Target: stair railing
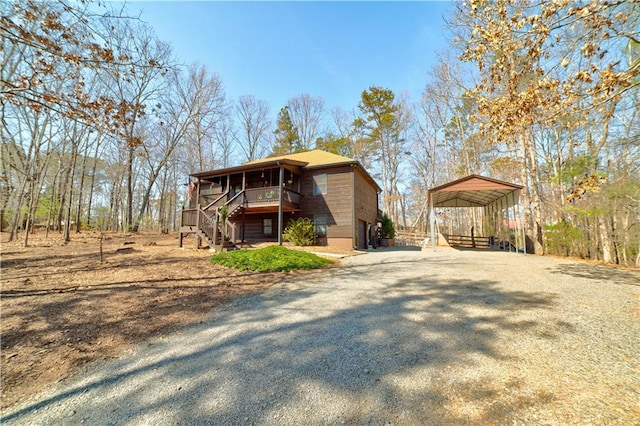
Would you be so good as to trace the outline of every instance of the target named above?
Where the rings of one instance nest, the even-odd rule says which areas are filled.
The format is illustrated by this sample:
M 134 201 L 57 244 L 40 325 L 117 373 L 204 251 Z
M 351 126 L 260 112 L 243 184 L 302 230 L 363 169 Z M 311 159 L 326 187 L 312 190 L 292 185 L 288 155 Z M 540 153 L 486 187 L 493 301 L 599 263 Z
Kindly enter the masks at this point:
M 226 203 L 227 207 L 227 218 L 231 217 L 239 208 L 244 206 L 246 197 L 245 196 L 245 191 L 243 190 L 239 192 Z
M 215 232 L 216 225 L 216 221 L 207 214 L 204 210 L 200 209 L 198 212 L 198 223 L 199 223 L 198 227 L 209 239 L 211 243 L 215 244 L 216 235 Z
M 235 243 L 236 239 L 236 225 L 233 223 L 227 220 L 226 225 L 226 235 L 229 240 L 230 241 L 234 243 Z
M 212 207 L 220 207 L 223 203 L 224 205 L 224 199 L 229 193 L 229 191 L 225 191 L 222 195 L 202 209 L 202 210 L 206 211 L 208 210 Z

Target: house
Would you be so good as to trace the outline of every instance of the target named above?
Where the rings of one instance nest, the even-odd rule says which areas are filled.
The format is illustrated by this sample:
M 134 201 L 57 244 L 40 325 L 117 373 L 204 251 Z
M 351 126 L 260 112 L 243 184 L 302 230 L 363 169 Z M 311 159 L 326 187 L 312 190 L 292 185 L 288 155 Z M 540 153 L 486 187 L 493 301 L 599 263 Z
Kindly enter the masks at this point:
M 319 150 L 271 157 L 248 162 L 240 166 L 192 174 L 189 191 L 191 195 L 188 208 L 183 209 L 180 231 L 180 247 L 185 235 L 196 234 L 198 248 L 202 240 L 211 247 L 221 248 L 225 241 L 224 235 L 229 243 L 282 242 L 282 233 L 290 220 L 302 217 L 313 219 L 318 237 L 315 244 L 346 248 L 366 248 L 371 242 L 373 228 L 378 218 L 378 194 L 381 188 L 359 162 L 343 156 Z

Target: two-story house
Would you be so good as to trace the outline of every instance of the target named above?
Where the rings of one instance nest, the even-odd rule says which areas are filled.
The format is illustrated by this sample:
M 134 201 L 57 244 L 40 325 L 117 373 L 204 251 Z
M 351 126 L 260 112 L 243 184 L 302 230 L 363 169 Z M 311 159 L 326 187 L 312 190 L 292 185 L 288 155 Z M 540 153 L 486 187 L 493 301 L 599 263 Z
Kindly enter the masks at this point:
M 359 162 L 343 156 L 319 150 L 259 159 L 240 166 L 191 174 L 190 205 L 182 211 L 182 221 L 180 229 L 180 247 L 186 234 L 196 234 L 198 248 L 203 240 L 210 247 L 222 248 L 225 238 L 233 244 L 263 242 L 281 242 L 283 231 L 291 219 L 302 217 L 313 219 L 318 237 L 316 244 L 348 248 L 366 248 L 371 242 L 373 227 L 378 219 L 378 194 L 381 188 Z

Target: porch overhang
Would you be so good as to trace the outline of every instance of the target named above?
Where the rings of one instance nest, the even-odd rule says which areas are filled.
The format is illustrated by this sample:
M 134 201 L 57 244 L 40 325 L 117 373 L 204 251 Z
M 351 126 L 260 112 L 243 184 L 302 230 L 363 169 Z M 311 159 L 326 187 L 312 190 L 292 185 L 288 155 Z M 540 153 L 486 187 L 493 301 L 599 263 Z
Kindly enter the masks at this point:
M 277 203 L 266 203 L 262 204 L 252 204 L 244 209 L 244 213 L 248 215 L 251 214 L 276 213 L 278 213 L 279 207 Z M 290 203 L 284 202 L 282 206 L 282 212 L 295 212 L 300 211 L 300 207 Z
M 262 170 L 270 168 L 278 168 L 282 166 L 287 169 L 298 173 L 300 168 L 306 165 L 307 163 L 300 161 L 285 159 L 266 161 L 255 164 L 246 164 L 244 165 L 195 173 L 190 174 L 190 176 L 200 179 L 206 179 L 240 173 Z

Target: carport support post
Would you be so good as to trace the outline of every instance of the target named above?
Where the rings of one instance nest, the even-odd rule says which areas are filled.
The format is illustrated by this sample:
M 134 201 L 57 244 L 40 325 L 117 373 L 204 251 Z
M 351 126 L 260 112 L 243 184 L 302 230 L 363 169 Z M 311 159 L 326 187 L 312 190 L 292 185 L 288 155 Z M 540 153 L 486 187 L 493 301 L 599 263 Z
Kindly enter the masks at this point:
M 279 164 L 280 168 L 279 169 L 279 190 L 278 219 L 278 245 L 282 245 L 283 220 L 283 191 L 284 173 L 284 169 L 283 165 Z
M 509 202 L 510 208 L 512 211 L 513 216 L 514 220 L 514 240 L 515 250 L 517 254 L 518 246 L 518 241 L 519 237 L 517 224 L 517 220 L 515 210 L 515 206 L 513 203 L 513 193 L 508 194 L 511 196 L 511 201 Z
M 431 245 L 434 252 L 436 250 L 435 243 L 435 229 L 434 231 L 435 225 L 435 215 L 433 203 L 433 198 L 431 193 L 429 193 L 429 200 L 430 208 L 429 212 L 430 224 L 430 231 Z
M 518 193 L 518 213 L 520 217 L 522 226 L 521 225 L 522 231 L 523 249 L 523 253 L 527 255 L 526 240 L 526 235 L 525 226 L 523 218 L 523 210 L 520 203 L 520 190 Z
M 509 251 L 510 253 L 511 251 L 511 247 L 512 245 L 510 239 L 510 219 L 509 202 L 507 197 L 505 195 L 504 199 L 505 197 L 506 210 L 505 208 L 507 219 L 507 240 Z

